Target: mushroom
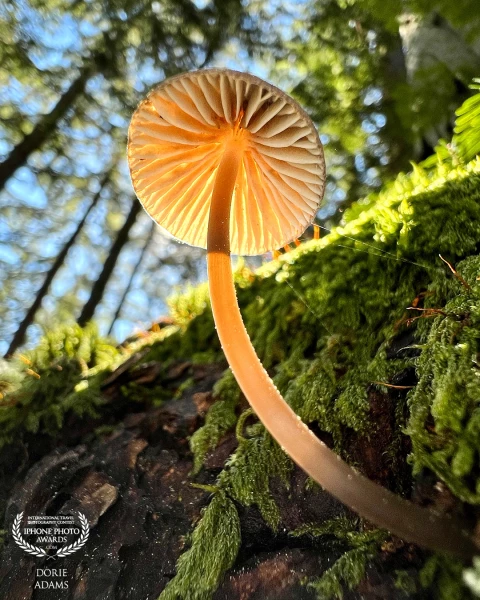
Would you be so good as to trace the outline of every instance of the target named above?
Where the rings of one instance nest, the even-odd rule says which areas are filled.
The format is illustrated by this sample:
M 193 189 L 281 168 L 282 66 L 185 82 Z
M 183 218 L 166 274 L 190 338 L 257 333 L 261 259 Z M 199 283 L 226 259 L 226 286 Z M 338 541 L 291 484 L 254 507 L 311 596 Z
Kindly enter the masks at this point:
M 399 497 L 358 473 L 315 436 L 283 399 L 256 354 L 242 320 L 233 283 L 230 254 L 253 255 L 276 249 L 296 239 L 313 220 L 324 192 L 325 170 L 322 146 L 313 124 L 303 109 L 282 91 L 252 75 L 224 69 L 208 69 L 176 76 L 165 81 L 150 92 L 134 113 L 129 130 L 128 156 L 134 189 L 145 209 L 152 218 L 178 240 L 207 249 L 209 288 L 213 316 L 224 353 L 241 389 L 264 426 L 292 459 L 326 490 L 364 518 L 404 539 L 424 547 L 468 557 L 475 553 L 476 547 L 466 531 L 448 516 L 441 516 Z

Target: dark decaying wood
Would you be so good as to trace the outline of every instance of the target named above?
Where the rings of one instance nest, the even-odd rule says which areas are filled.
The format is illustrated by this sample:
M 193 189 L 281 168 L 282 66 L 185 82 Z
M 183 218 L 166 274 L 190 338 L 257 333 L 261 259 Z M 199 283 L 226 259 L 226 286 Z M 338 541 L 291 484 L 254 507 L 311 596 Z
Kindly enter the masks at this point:
M 4 527 L 7 531 L 0 570 L 0 598 L 6 600 L 154 600 L 173 576 L 177 559 L 185 548 L 185 540 L 210 498 L 209 492 L 191 486 L 192 459 L 187 438 L 203 423 L 204 413 L 212 401 L 211 389 L 226 365 L 195 365 L 179 362 L 164 370 L 157 362 L 136 367 L 132 360 L 130 370 L 121 370 L 106 381 L 103 390 L 109 406 L 103 422 L 93 419 L 69 423 L 57 441 L 34 435 L 3 450 L 0 456 L 0 507 L 5 513 Z M 276 533 L 267 526 L 256 507 L 246 508 L 238 505 L 242 534 L 242 546 L 234 568 L 227 574 L 214 596 L 214 600 L 314 600 L 315 594 L 301 582 L 319 576 L 346 550 L 340 545 L 320 546 L 313 538 L 288 536 L 288 532 L 307 522 L 319 523 L 345 513 L 343 507 L 320 489 L 305 490 L 305 474 L 295 469 L 289 491 L 280 482 L 272 481 L 272 492 L 281 512 L 281 525 Z M 84 548 L 67 557 L 50 561 L 28 555 L 15 544 L 10 533 L 13 519 L 22 510 L 28 515 L 84 513 L 90 525 L 90 536 Z M 394 561 L 415 563 L 415 551 L 401 544 L 394 560 L 386 552 L 384 558 L 373 563 L 359 589 L 345 594 L 345 598 L 404 598 L 394 586 Z M 376 471 L 383 482 L 388 483 L 389 477 L 382 465 L 384 445 L 389 435 L 387 407 L 374 396 L 372 401 L 384 422 L 375 452 L 368 452 L 358 444 L 350 444 L 350 450 L 367 471 Z M 171 391 L 172 398 L 157 409 L 123 399 L 121 389 L 128 381 L 142 381 L 144 386 L 158 383 L 160 373 L 166 390 Z M 217 449 L 208 456 L 205 469 L 194 478 L 197 483 L 213 484 L 225 461 L 237 444 L 233 431 L 224 438 Z M 35 590 L 35 569 L 46 567 L 67 568 L 69 590 Z M 114 425 L 112 432 L 94 435 L 95 428 L 105 423 Z M 189 378 L 192 384 L 177 399 L 173 399 L 174 392 Z

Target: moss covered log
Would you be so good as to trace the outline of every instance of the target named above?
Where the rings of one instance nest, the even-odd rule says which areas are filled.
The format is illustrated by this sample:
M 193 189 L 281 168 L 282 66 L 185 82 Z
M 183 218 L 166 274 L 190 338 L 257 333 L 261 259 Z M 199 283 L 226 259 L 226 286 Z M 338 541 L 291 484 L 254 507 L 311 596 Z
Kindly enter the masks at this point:
M 185 530 L 164 521 L 173 541 L 163 572 L 144 575 L 150 586 L 142 596 L 154 599 L 290 598 L 378 597 L 379 585 L 390 598 L 470 598 L 478 585 L 478 571 L 447 557 L 429 554 L 373 528 L 327 498 L 326 494 L 301 474 L 255 419 L 226 367 L 215 333 L 205 285 L 171 299 L 171 321 L 118 349 L 98 338 L 93 329 L 66 328 L 49 333 L 38 348 L 1 365 L 0 443 L 5 456 L 21 447 L 26 457 L 14 478 L 5 477 L 2 503 L 7 531 L 13 511 L 20 501 L 13 485 L 55 451 L 109 443 L 128 428 L 133 415 L 163 415 L 175 405 L 189 424 L 170 431 L 165 424 L 139 436 L 146 441 L 129 468 L 136 474 L 145 460 L 157 461 L 167 446 L 182 460 L 182 473 L 168 493 L 162 486 L 142 491 L 151 503 L 160 501 L 147 494 L 174 494 L 178 509 L 188 499 L 196 509 L 181 513 Z M 478 159 L 464 165 L 441 162 L 427 170 L 417 167 L 388 186 L 381 194 L 358 203 L 345 214 L 344 224 L 319 240 L 310 240 L 253 272 L 239 261 L 236 273 L 237 292 L 247 328 L 259 356 L 287 401 L 319 437 L 369 477 L 417 502 L 465 518 L 475 529 L 480 501 L 480 163 Z M 11 558 L 15 550 L 5 537 L 3 581 L 15 582 Z M 263 568 L 271 560 L 278 568 L 279 577 L 267 582 Z M 217 373 L 199 389 L 198 369 Z M 109 471 L 110 482 L 125 501 L 126 489 Z M 158 511 L 147 507 L 142 516 L 145 522 Z M 120 562 L 135 560 L 118 549 Z M 138 552 L 150 542 L 139 536 Z M 125 584 L 121 574 L 112 589 Z

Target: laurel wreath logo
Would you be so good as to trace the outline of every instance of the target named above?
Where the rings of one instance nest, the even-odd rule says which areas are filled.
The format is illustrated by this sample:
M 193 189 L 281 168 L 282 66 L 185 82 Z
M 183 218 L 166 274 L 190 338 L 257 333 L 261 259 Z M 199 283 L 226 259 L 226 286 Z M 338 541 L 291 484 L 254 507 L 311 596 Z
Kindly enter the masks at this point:
M 24 539 L 20 531 L 20 526 L 24 513 L 22 512 L 15 517 L 12 528 L 12 535 L 14 540 L 18 546 L 28 553 L 38 557 L 59 558 L 67 556 L 75 552 L 85 545 L 89 536 L 89 527 L 87 519 L 82 513 L 78 512 L 78 517 L 80 521 L 82 530 L 79 538 L 73 543 L 63 547 L 58 550 L 55 555 L 49 556 L 46 551 L 42 548 L 29 543 Z
M 16 515 L 12 528 L 12 535 L 14 540 L 18 546 L 28 553 L 34 555 L 38 557 L 47 557 L 47 552 L 42 548 L 28 543 L 23 537 L 20 532 L 20 524 L 24 513 L 22 512 Z
M 78 540 L 77 541 L 58 550 L 55 556 L 58 557 L 64 557 L 69 555 L 75 552 L 79 549 L 84 546 L 89 536 L 89 529 L 88 522 L 86 518 L 82 513 L 78 512 L 78 516 L 82 527 L 82 531 Z

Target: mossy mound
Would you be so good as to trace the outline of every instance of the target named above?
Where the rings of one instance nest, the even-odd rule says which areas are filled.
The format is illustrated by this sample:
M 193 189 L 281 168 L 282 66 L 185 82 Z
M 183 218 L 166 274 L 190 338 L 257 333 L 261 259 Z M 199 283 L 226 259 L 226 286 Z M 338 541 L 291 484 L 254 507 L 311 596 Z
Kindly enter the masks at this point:
M 480 280 L 480 163 L 478 159 L 464 165 L 440 164 L 428 172 L 416 167 L 410 175 L 402 175 L 381 194 L 351 208 L 345 216 L 345 224 L 317 241 L 311 240 L 253 272 L 239 262 L 236 275 L 239 302 L 253 345 L 281 392 L 303 421 L 348 461 L 394 491 L 409 496 L 413 489 L 407 454 L 416 480 L 416 498 L 470 518 L 474 525 L 480 498 L 479 454 L 480 450 Z M 178 359 L 205 362 L 222 360 L 204 285 L 172 300 L 173 324 L 127 346 L 120 353 L 88 332 L 51 333 L 50 342 L 5 368 L 4 396 L 0 410 L 0 443 L 10 443 L 14 437 L 36 430 L 55 437 L 67 412 L 103 414 L 102 384 L 110 371 L 136 355 L 135 365 L 169 364 Z M 247 409 L 244 413 L 240 391 L 228 370 L 215 388 L 216 401 L 191 439 L 195 479 L 208 455 L 230 431 L 236 430 L 238 444 L 209 490 L 214 494 L 192 536 L 190 549 L 179 560 L 177 573 L 160 598 L 211 599 L 226 570 L 233 566 L 242 541 L 237 511 L 254 504 L 274 532 L 282 521 L 272 491 L 272 483 L 289 488 L 294 466 Z M 340 597 L 343 588 L 359 585 L 370 562 L 383 553 L 395 553 L 403 544 L 348 517 L 320 524 L 306 522 L 288 534 L 310 536 L 327 545 L 341 541 L 346 552 L 319 580 L 305 582 L 319 598 Z M 462 565 L 454 560 L 424 554 L 422 569 L 397 569 L 397 584 L 409 598 L 427 588 L 431 598 L 468 598 L 471 592 L 462 584 Z M 145 401 L 151 388 L 129 382 L 122 388 L 125 400 Z
M 391 472 L 382 481 L 400 493 L 405 480 L 397 477 L 402 430 L 405 426 L 413 448 L 410 458 L 415 474 L 431 472 L 461 501 L 478 506 L 478 460 L 479 456 L 478 415 L 480 399 L 478 353 L 480 290 L 477 278 L 480 273 L 480 160 L 463 167 L 451 168 L 442 165 L 432 173 L 416 168 L 410 176 L 402 176 L 368 208 L 356 207 L 346 215 L 346 224 L 319 241 L 309 241 L 253 274 L 241 269 L 237 275 L 239 302 L 254 346 L 283 395 L 301 418 L 323 434 L 329 433 L 332 445 L 345 459 L 364 467 L 348 452 L 352 438 L 374 438 L 378 423 L 371 420 L 371 393 L 398 390 L 393 411 L 395 424 L 385 466 Z M 257 503 L 265 520 L 274 528 L 278 518 L 269 493 L 269 481 L 280 476 L 288 486 L 290 464 L 258 424 L 250 428 L 247 440 L 241 435 L 239 447 L 218 479 L 219 490 L 243 505 Z M 193 435 L 191 443 L 197 465 L 235 421 L 236 384 L 228 372 L 217 388 L 218 401 L 211 409 L 204 426 Z M 312 583 L 321 598 L 340 596 L 341 580 L 354 587 L 364 573 L 365 557 L 372 555 L 372 540 L 352 549 L 320 582 Z M 452 561 L 431 559 L 424 568 L 438 577 L 422 575 L 419 579 L 440 597 L 469 596 L 460 579 L 461 568 Z M 209 349 L 212 327 L 208 307 L 182 335 L 195 348 Z M 172 581 L 164 598 L 189 597 L 183 578 L 185 565 L 179 564 L 179 578 Z M 162 345 L 152 348 L 152 355 L 166 350 Z M 198 296 L 192 299 L 193 307 L 199 304 Z M 381 481 L 383 474 L 369 474 Z M 457 271 L 455 276 L 445 261 Z

